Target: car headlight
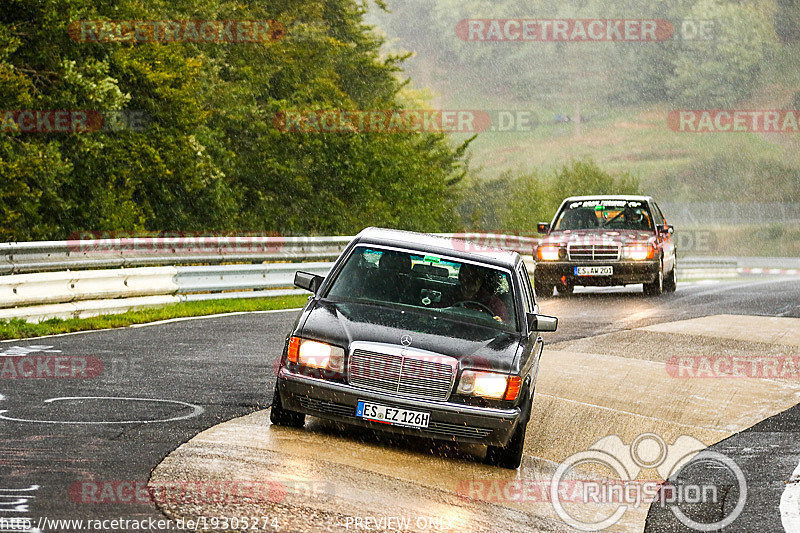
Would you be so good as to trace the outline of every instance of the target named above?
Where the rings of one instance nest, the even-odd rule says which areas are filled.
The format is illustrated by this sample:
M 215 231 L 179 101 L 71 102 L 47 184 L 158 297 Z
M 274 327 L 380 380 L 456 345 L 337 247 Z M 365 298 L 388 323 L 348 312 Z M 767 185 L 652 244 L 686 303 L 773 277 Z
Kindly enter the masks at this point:
M 559 259 L 559 255 L 560 247 L 551 245 L 542 245 L 537 248 L 537 256 L 539 260 L 550 261 L 554 261 Z
M 623 249 L 623 258 L 638 261 L 647 259 L 651 259 L 655 257 L 655 249 L 652 245 L 638 244 L 626 246 Z
M 521 378 L 516 376 L 492 372 L 465 370 L 462 373 L 457 390 L 459 394 L 478 396 L 489 399 L 503 399 L 512 401 L 516 399 L 519 393 Z
M 289 361 L 311 368 L 326 369 L 340 372 L 344 370 L 344 364 L 345 352 L 343 348 L 322 342 L 298 338 L 300 337 L 291 337 L 287 356 Z

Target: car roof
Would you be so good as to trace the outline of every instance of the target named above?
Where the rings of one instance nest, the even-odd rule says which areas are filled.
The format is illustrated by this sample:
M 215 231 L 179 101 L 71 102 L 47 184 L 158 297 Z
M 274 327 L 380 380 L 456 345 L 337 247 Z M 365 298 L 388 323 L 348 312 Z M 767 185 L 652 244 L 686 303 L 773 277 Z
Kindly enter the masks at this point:
M 490 248 L 486 248 L 478 251 L 469 249 L 477 246 L 467 243 L 456 235 L 452 236 L 444 236 L 400 230 L 370 227 L 363 230 L 355 237 L 354 242 L 358 243 L 380 245 L 437 253 L 455 258 L 481 262 L 514 270 L 521 258 L 517 252 Z
M 564 199 L 562 203 L 570 201 L 597 200 L 628 200 L 635 201 L 652 202 L 653 200 L 652 196 L 632 195 L 587 195 L 583 196 L 572 196 Z

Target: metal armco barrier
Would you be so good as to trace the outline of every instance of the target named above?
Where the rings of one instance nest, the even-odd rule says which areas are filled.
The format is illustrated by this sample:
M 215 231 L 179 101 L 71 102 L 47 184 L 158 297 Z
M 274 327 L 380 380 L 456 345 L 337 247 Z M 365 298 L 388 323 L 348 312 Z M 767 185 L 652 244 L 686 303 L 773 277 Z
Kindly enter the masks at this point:
M 83 270 L 107 268 L 183 264 L 187 265 L 276 261 L 315 261 L 335 259 L 352 237 L 342 236 L 322 237 L 214 236 L 210 237 L 172 237 L 160 238 L 140 237 L 113 239 L 96 239 L 59 241 L 0 243 L 0 274 L 10 274 L 67 270 Z
M 735 259 L 725 258 L 704 257 L 684 258 L 679 257 L 678 280 L 689 280 L 707 278 L 730 278 L 738 276 L 737 266 L 739 265 Z
M 0 291 L 0 319 L 17 318 L 40 320 L 52 317 L 73 317 L 112 313 L 182 301 L 298 294 L 304 292 L 292 288 L 294 272 L 302 270 L 325 276 L 333 264 L 327 260 L 335 259 L 352 237 L 346 236 L 320 237 L 216 236 L 206 237 L 128 238 L 38 242 L 0 243 L 0 275 Z M 778 258 L 679 258 L 679 274 L 683 280 L 704 277 L 732 277 L 753 269 L 743 267 L 760 266 Z M 439 235 L 458 240 L 465 251 L 481 251 L 490 248 L 510 249 L 521 253 L 532 272 L 534 265 L 532 255 L 539 239 L 514 235 L 467 233 Z M 800 260 L 787 258 L 781 260 L 780 266 L 795 266 Z
M 175 267 L 151 267 L 149 268 L 130 268 L 88 271 L 47 272 L 43 273 L 0 276 L 0 308 L 29 305 L 72 302 L 78 300 L 100 299 L 171 294 L 179 289 L 175 281 L 177 271 Z
M 81 271 L 53 272 L 0 276 L 0 308 L 4 308 L 29 305 L 58 304 L 78 301 L 211 292 L 272 289 L 292 286 L 295 272 L 299 269 L 325 276 L 333 264 L 328 262 L 298 264 L 286 263 L 235 265 L 214 265 L 179 267 L 150 267 Z
M 333 262 L 320 262 L 318 263 L 284 263 L 237 265 L 187 266 L 177 267 L 175 280 L 180 294 L 184 294 L 219 291 L 237 291 L 259 289 L 273 289 L 293 286 L 295 272 L 300 270 L 324 276 L 328 273 Z

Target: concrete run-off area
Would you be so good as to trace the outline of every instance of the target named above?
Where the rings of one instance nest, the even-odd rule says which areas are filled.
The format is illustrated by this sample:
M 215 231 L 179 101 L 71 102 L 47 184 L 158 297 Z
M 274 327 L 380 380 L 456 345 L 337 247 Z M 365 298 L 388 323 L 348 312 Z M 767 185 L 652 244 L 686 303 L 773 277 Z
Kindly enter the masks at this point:
M 772 357 L 783 360 L 800 357 L 800 318 L 715 315 L 624 330 L 553 344 L 543 357 L 522 467 L 517 472 L 490 467 L 479 462 L 484 452 L 480 446 L 452 446 L 420 439 L 404 439 L 310 419 L 302 430 L 272 427 L 266 410 L 220 424 L 201 433 L 169 455 L 152 473 L 151 486 L 181 482 L 270 482 L 281 489 L 267 497 L 211 498 L 175 498 L 157 503 L 172 518 L 199 518 L 203 516 L 254 516 L 273 519 L 265 529 L 335 531 L 361 530 L 448 531 L 569 531 L 547 499 L 508 497 L 509 492 L 464 491 L 465 483 L 495 484 L 548 483 L 560 462 L 590 447 L 603 437 L 615 435 L 628 444 L 644 433 L 658 435 L 668 445 L 690 437 L 708 447 L 800 402 L 800 381 L 781 376 L 770 378 L 722 373 L 714 376 L 675 372 L 675 358 Z M 642 531 L 649 506 L 630 507 L 611 531 Z M 643 470 L 638 479 L 662 481 L 657 468 Z M 583 508 L 583 514 L 608 515 L 607 505 Z

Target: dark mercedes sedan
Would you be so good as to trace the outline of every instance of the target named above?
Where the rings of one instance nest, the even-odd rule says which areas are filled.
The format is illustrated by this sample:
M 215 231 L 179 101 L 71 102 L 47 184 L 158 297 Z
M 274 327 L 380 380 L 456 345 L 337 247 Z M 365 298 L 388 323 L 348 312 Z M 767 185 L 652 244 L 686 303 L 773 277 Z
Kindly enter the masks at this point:
M 539 332 L 556 330 L 557 318 L 539 315 L 526 267 L 518 253 L 497 250 L 468 253 L 462 241 L 416 233 L 370 228 L 356 236 L 334 264 L 327 278 L 297 271 L 294 284 L 313 293 L 286 340 L 279 367 L 271 415 L 272 424 L 301 427 L 307 414 L 353 425 L 416 436 L 487 445 L 486 463 L 515 469 L 520 465 L 543 345 Z

